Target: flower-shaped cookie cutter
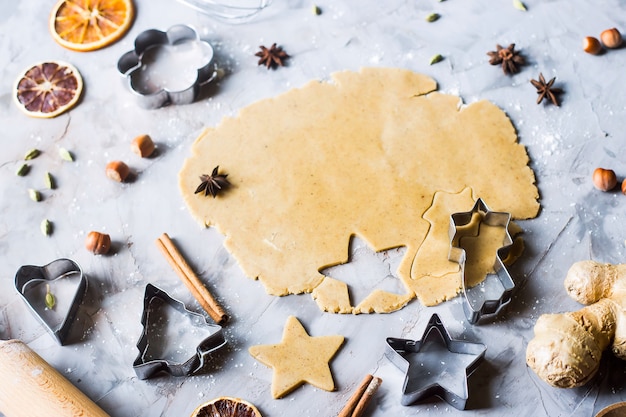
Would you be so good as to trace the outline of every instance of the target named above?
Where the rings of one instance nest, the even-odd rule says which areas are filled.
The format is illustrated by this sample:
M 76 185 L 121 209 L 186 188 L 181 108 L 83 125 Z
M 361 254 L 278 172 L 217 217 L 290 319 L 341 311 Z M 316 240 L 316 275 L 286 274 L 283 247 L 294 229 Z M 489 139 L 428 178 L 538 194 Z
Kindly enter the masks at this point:
M 469 397 L 468 378 L 478 367 L 484 358 L 486 346 L 482 344 L 451 339 L 450 335 L 437 314 L 432 314 L 421 339 L 416 341 L 397 338 L 387 338 L 387 343 L 385 355 L 396 367 L 405 373 L 405 378 L 403 386 L 401 404 L 408 405 L 435 396 L 440 398 L 459 410 L 464 410 Z M 435 344 L 440 349 L 432 349 Z
M 205 366 L 205 361 L 209 353 L 216 351 L 226 345 L 221 326 L 209 323 L 203 315 L 189 311 L 183 303 L 169 296 L 166 292 L 151 284 L 147 284 L 144 297 L 144 309 L 142 317 L 143 332 L 137 344 L 139 353 L 133 364 L 136 375 L 141 379 L 148 379 L 162 372 L 175 376 L 189 376 L 195 374 Z M 152 347 L 150 343 L 164 329 L 156 323 L 154 317 L 161 305 L 170 308 L 194 321 L 205 329 L 207 335 L 195 347 L 195 353 L 188 359 L 181 362 L 163 357 L 155 358 L 150 351 Z M 191 330 L 180 327 L 182 331 Z
M 449 261 L 457 262 L 460 266 L 462 277 L 463 307 L 466 317 L 471 324 L 476 324 L 483 315 L 490 315 L 497 314 L 501 308 L 510 302 L 515 285 L 504 261 L 509 255 L 513 246 L 513 240 L 510 234 L 509 229 L 511 214 L 507 212 L 495 212 L 491 210 L 479 197 L 470 211 L 451 214 L 449 233 L 450 241 Z M 481 218 L 480 222 L 492 226 L 504 227 L 505 233 L 502 246 L 497 250 L 494 263 L 495 275 L 503 288 L 499 297 L 493 299 L 483 298 L 475 300 L 469 293 L 468 283 L 465 275 L 466 251 L 458 246 L 459 228 L 470 224 L 474 214 L 479 214 Z
M 71 260 L 62 258 L 55 260 L 44 266 L 25 265 L 19 268 L 15 276 L 14 284 L 16 289 L 33 314 L 46 330 L 60 345 L 64 345 L 69 334 L 71 325 L 74 320 L 87 288 L 87 280 L 80 267 L 77 263 Z M 54 287 L 51 292 L 50 286 Z
M 117 67 L 119 72 L 127 78 L 130 90 L 136 96 L 141 107 L 155 109 L 167 104 L 190 104 L 195 100 L 201 87 L 217 77 L 217 70 L 213 62 L 214 54 L 212 46 L 207 42 L 200 39 L 197 33 L 192 27 L 185 25 L 176 25 L 171 27 L 165 32 L 155 29 L 146 30 L 136 37 L 134 50 L 126 52 L 118 61 Z M 174 65 L 178 66 L 172 69 Z

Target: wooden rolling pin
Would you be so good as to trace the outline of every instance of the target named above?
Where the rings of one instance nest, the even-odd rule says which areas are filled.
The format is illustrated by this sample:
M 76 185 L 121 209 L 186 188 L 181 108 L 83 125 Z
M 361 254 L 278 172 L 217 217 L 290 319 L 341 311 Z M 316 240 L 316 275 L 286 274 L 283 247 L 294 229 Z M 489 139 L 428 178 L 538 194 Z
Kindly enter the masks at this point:
M 16 340 L 0 341 L 0 412 L 7 417 L 26 417 L 43 416 L 66 417 L 109 417 L 106 413 L 70 382 L 23 342 Z

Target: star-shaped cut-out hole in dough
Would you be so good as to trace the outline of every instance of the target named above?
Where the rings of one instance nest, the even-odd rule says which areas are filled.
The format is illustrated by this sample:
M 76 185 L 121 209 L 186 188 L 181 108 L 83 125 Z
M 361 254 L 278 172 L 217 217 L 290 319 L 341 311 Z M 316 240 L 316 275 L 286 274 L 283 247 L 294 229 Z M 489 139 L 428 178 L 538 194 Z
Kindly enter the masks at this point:
M 336 335 L 313 337 L 309 335 L 296 317 L 290 315 L 286 322 L 281 342 L 277 344 L 263 345 L 256 345 L 249 348 L 249 353 L 256 359 L 274 370 L 271 390 L 273 398 L 281 398 L 306 382 L 326 391 L 333 391 L 335 387 L 329 363 L 343 343 L 344 337 L 340 335 Z
M 437 314 L 433 314 L 425 330 L 421 340 L 415 341 L 406 339 L 388 338 L 386 357 L 406 374 L 403 386 L 402 405 L 409 405 L 421 400 L 434 396 L 441 398 L 457 409 L 464 409 L 468 398 L 468 377 L 477 367 L 483 359 L 486 347 L 479 343 L 474 343 L 457 340 L 452 340 Z
M 351 305 L 357 305 L 375 290 L 384 291 L 396 294 L 403 294 L 407 291 L 396 273 L 406 253 L 406 247 L 402 246 L 379 251 L 375 251 L 366 241 L 357 236 L 352 236 L 350 240 L 348 262 L 325 268 L 320 271 L 324 276 L 339 280 L 347 284 Z

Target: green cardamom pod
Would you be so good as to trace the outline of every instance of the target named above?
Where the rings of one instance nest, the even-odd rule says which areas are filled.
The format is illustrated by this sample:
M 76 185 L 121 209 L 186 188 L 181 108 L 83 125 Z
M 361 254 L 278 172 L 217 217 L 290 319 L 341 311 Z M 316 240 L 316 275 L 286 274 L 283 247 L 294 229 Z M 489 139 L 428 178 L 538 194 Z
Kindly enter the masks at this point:
M 29 189 L 28 192 L 30 197 L 33 201 L 37 202 L 41 201 L 41 193 L 37 190 L 33 189 Z
M 443 56 L 439 54 L 436 54 L 430 58 L 429 64 L 432 65 L 437 63 L 443 60 Z
M 30 160 L 34 159 L 40 155 L 40 151 L 38 149 L 34 148 L 25 153 L 24 160 Z
M 52 224 L 48 219 L 44 219 L 41 223 L 40 225 L 40 229 L 43 235 L 44 234 L 46 236 L 50 236 L 52 232 Z
M 16 175 L 19 176 L 23 176 L 27 175 L 30 169 L 30 167 L 28 164 L 24 163 L 16 170 Z
M 50 291 L 50 287 L 47 283 L 46 287 L 45 304 L 48 309 L 53 309 L 54 305 L 55 307 L 56 301 L 54 296 Z
M 527 9 L 524 3 L 520 0 L 513 0 L 513 6 L 517 9 L 523 11 L 527 11 Z
M 321 15 L 322 12 L 319 6 L 315 5 L 313 5 L 312 9 L 312 13 L 315 15 Z
M 48 172 L 46 172 L 44 177 L 44 181 L 45 185 L 48 189 L 55 189 L 56 187 L 55 180 L 54 182 L 54 177 Z
M 440 18 L 440 15 L 437 13 L 432 13 L 428 15 L 427 15 L 425 19 L 428 22 L 434 22 Z
M 59 154 L 62 159 L 66 161 L 70 162 L 74 161 L 74 158 L 70 151 L 64 148 L 59 148 Z

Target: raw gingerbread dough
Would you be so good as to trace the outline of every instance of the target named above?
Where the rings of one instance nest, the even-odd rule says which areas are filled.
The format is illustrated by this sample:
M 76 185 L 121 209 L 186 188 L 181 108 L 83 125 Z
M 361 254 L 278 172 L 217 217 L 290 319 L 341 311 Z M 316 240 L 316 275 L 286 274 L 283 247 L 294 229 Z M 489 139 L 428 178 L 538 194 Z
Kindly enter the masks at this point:
M 368 68 L 359 71 L 334 73 L 331 82 L 311 82 L 301 88 L 253 104 L 241 110 L 236 118 L 225 118 L 218 127 L 205 130 L 192 146 L 192 155 L 185 162 L 179 176 L 181 191 L 192 215 L 207 226 L 216 226 L 225 237 L 225 244 L 248 276 L 259 279 L 271 295 L 283 295 L 311 292 L 322 310 L 336 312 L 389 312 L 400 308 L 416 295 L 427 306 L 455 296 L 460 288 L 458 266 L 448 261 L 448 216 L 454 211 L 468 211 L 479 196 L 495 211 L 508 211 L 517 219 L 533 218 L 539 212 L 538 193 L 525 148 L 517 143 L 516 131 L 503 111 L 485 100 L 464 106 L 458 97 L 437 93 L 434 79 L 402 69 Z M 399 246 L 408 248 L 397 274 L 406 288 L 405 295 L 376 290 L 356 307 L 350 305 L 346 283 L 322 276 L 320 269 L 346 262 L 349 239 L 354 233 L 362 237 L 377 251 Z M 215 199 L 194 193 L 201 174 L 209 174 L 217 164 L 233 185 Z M 425 247 L 425 239 L 437 246 L 437 252 Z M 436 201 L 436 195 L 447 196 L 445 204 Z
M 277 344 L 265 345 L 256 345 L 249 348 L 249 353 L 258 360 L 268 366 L 272 367 L 274 371 L 272 383 L 272 394 L 274 398 L 281 398 L 303 384 L 308 383 L 327 391 L 333 391 L 335 387 L 329 363 L 343 343 L 344 337 L 340 335 L 334 335 L 314 337 L 309 336 L 304 328 L 295 316 L 289 316 L 285 325 L 281 342 Z

